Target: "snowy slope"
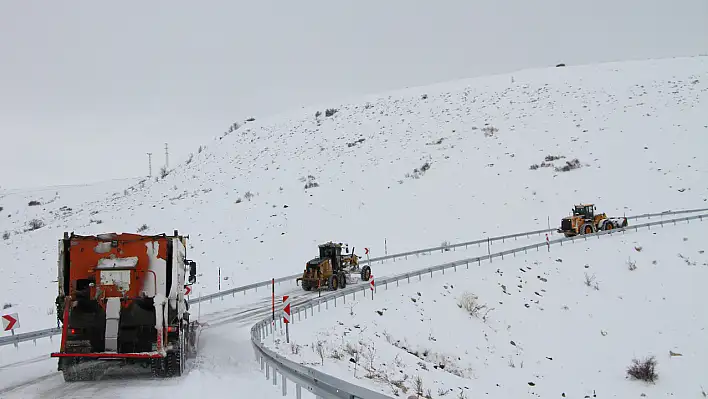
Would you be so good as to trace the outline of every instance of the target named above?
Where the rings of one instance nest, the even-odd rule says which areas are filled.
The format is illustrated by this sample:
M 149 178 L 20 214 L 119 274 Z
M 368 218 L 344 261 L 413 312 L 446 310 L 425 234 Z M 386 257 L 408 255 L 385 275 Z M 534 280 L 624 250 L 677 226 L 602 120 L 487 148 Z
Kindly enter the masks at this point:
M 706 222 L 696 221 L 588 240 L 514 257 L 470 268 L 401 283 L 400 288 L 379 286 L 375 298 L 358 296 L 328 310 L 290 328 L 290 344 L 286 344 L 284 334 L 279 334 L 275 344 L 268 338 L 265 343 L 287 357 L 358 384 L 377 388 L 388 394 L 405 397 L 416 392 L 416 378 L 420 376 L 425 398 L 509 398 L 658 397 L 699 398 L 708 388 L 706 378 L 708 327 L 705 305 L 708 296 L 702 286 L 708 278 L 708 244 L 705 239 Z M 654 384 L 627 378 L 626 369 L 634 359 L 642 360 L 655 355 L 658 378 Z M 351 358 L 360 360 L 356 374 Z
M 310 109 L 248 123 L 206 145 L 162 179 L 140 182 L 115 196 L 73 207 L 84 210 L 57 220 L 50 215 L 33 215 L 44 219 L 48 225 L 37 230 L 14 235 L 0 243 L 4 277 L 0 283 L 0 302 L 17 304 L 26 330 L 54 325 L 56 241 L 65 230 L 86 234 L 108 231 L 133 231 L 146 224 L 148 233 L 171 232 L 175 229 L 192 236 L 187 256 L 198 261 L 202 275 L 194 294 L 216 291 L 218 267 L 227 279 L 221 289 L 299 272 L 305 262 L 316 254 L 316 244 L 329 240 L 346 241 L 360 254 L 368 246 L 373 256 L 456 241 L 556 225 L 576 201 L 596 201 L 599 210 L 617 215 L 706 205 L 708 165 L 703 153 L 707 143 L 708 122 L 703 112 L 708 94 L 708 58 L 699 57 L 566 68 L 540 69 L 388 93 L 351 104 L 331 104 L 339 111 L 328 117 L 325 109 Z M 545 167 L 529 169 L 551 155 L 566 157 L 552 162 L 557 167 L 578 157 L 582 168 L 564 172 Z M 400 271 L 396 262 L 376 271 L 379 276 Z M 487 125 L 499 129 L 490 136 L 484 132 Z M 305 190 L 305 184 L 317 182 L 317 186 Z
M 84 207 L 93 208 L 95 202 L 114 196 L 121 195 L 128 187 L 137 183 L 143 179 L 135 178 L 128 178 L 103 181 L 91 184 L 38 187 L 26 189 L 0 189 L 0 234 L 3 234 L 2 240 L 6 240 L 14 235 L 23 233 L 30 228 L 29 222 L 34 219 L 40 220 L 45 224 L 61 220 L 75 214 L 81 214 Z M 93 222 L 99 222 L 98 218 Z

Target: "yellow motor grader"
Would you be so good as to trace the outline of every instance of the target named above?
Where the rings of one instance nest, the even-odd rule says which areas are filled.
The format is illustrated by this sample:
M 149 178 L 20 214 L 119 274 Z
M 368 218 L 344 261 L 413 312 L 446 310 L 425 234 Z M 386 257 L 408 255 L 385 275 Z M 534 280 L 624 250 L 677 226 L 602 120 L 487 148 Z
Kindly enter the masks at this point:
M 622 228 L 627 226 L 627 217 L 609 217 L 604 213 L 595 214 L 596 206 L 593 204 L 577 204 L 571 211 L 571 216 L 562 218 L 561 225 L 557 230 L 558 233 L 562 233 L 567 237 L 585 234 L 591 234 L 601 230 L 610 230 L 616 228 Z
M 333 243 L 332 241 L 319 245 L 319 256 L 310 260 L 306 263 L 304 271 L 302 276 L 296 279 L 296 284 L 302 283 L 303 290 L 308 291 L 315 289 L 322 290 L 320 289 L 335 290 L 341 288 L 345 288 L 348 284 L 353 283 L 359 278 L 363 281 L 368 281 L 371 275 L 371 269 L 367 264 L 360 268 L 359 261 L 359 256 L 354 254 L 354 247 L 349 255 L 348 246 L 346 248 L 346 254 L 342 254 L 343 243 Z

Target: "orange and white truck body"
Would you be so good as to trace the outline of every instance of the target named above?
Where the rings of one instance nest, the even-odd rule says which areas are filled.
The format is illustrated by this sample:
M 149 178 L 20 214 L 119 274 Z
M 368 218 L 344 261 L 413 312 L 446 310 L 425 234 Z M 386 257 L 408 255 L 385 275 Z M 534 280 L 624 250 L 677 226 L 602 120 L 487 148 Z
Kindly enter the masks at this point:
M 189 321 L 188 304 L 185 297 L 186 287 L 196 281 L 196 263 L 186 258 L 187 238 L 175 231 L 173 235 L 145 235 L 125 233 L 110 233 L 92 236 L 83 236 L 65 233 L 59 241 L 57 315 L 62 324 L 61 349 L 50 356 L 59 358 L 58 369 L 63 371 L 67 380 L 81 379 L 78 364 L 89 359 L 104 360 L 146 361 L 150 363 L 155 374 L 159 376 L 182 375 L 185 359 L 195 348 L 194 338 L 196 323 Z

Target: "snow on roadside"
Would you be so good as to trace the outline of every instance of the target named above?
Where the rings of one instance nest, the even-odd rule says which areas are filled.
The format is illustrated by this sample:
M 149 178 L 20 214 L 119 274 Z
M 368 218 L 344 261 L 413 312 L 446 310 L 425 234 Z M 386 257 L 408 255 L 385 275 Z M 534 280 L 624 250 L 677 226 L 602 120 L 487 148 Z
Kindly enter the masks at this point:
M 703 287 L 708 278 L 708 244 L 704 241 L 706 223 L 692 223 L 605 237 L 552 248 L 550 252 L 541 251 L 484 264 L 469 270 L 439 274 L 386 290 L 380 285 L 372 301 L 369 295 L 339 305 L 291 326 L 289 345 L 282 334 L 277 337 L 275 347 L 282 355 L 338 377 L 405 398 L 414 393 L 419 376 L 424 397 L 488 397 L 492 398 L 553 397 L 699 397 L 708 386 L 705 376 L 708 356 L 708 323 L 704 305 L 708 297 Z M 655 355 L 658 379 L 653 383 L 628 379 L 626 371 L 633 359 L 642 360 Z M 273 341 L 266 339 L 266 345 L 273 347 Z

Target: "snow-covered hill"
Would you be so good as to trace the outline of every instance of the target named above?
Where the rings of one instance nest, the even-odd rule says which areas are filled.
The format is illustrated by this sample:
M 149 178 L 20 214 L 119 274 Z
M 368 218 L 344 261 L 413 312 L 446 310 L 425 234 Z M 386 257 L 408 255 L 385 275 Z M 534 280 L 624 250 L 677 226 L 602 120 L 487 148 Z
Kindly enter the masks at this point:
M 42 187 L 26 189 L 0 189 L 0 232 L 3 236 L 3 240 L 8 240 L 12 235 L 22 234 L 31 229 L 55 221 L 62 220 L 74 214 L 82 214 L 85 208 L 93 208 L 93 203 L 112 197 L 122 195 L 126 188 L 144 179 L 134 178 L 128 178 L 103 181 L 91 184 Z M 95 218 L 94 223 L 103 222 Z
M 202 275 L 193 295 L 216 291 L 219 267 L 223 278 L 222 289 L 301 271 L 304 263 L 316 253 L 316 244 L 331 240 L 348 242 L 360 255 L 369 246 L 372 256 L 462 240 L 556 225 L 575 202 L 596 202 L 599 210 L 615 215 L 708 205 L 708 162 L 703 154 L 708 146 L 708 122 L 705 112 L 708 95 L 708 57 L 698 57 L 534 70 L 387 93 L 349 104 L 337 104 L 249 122 L 199 149 L 162 178 L 140 182 L 102 200 L 66 206 L 83 211 L 59 216 L 45 212 L 28 213 L 19 224 L 2 228 L 15 231 L 33 218 L 43 220 L 46 226 L 30 231 L 19 231 L 0 243 L 4 277 L 0 283 L 0 303 L 12 303 L 21 313 L 24 330 L 54 326 L 56 242 L 64 230 L 87 234 L 110 231 L 179 232 L 190 234 L 189 257 L 198 261 Z M 393 262 L 377 269 L 377 276 L 398 272 Z
M 706 222 L 695 222 L 631 232 L 566 245 L 492 262 L 426 278 L 386 290 L 380 285 L 373 299 L 368 293 L 331 309 L 290 327 L 290 345 L 281 332 L 274 343 L 269 339 L 263 341 L 285 356 L 335 376 L 403 398 L 419 393 L 426 398 L 522 398 L 657 397 L 700 398 L 708 392 L 706 373 L 708 326 L 705 305 L 708 296 L 703 286 L 708 277 L 708 243 L 705 239 Z M 655 383 L 629 378 L 627 372 L 634 359 L 643 362 L 653 356 L 655 361 Z

